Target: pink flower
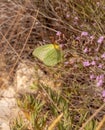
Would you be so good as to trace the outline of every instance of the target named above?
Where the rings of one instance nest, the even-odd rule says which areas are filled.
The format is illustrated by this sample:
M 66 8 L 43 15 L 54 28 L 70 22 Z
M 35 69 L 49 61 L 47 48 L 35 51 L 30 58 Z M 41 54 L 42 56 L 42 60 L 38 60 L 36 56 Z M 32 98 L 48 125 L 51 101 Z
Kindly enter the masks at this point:
M 105 54 L 104 52 L 101 56 L 101 58 L 104 58 L 105 60 Z
M 74 17 L 75 20 L 79 20 L 78 19 L 77 15 L 76 17 Z
M 59 31 L 57 31 L 56 35 L 59 36 L 61 35 L 61 32 Z
M 89 39 L 92 39 L 93 41 L 94 37 L 93 35 L 89 37 L 91 38 Z
M 99 64 L 98 66 L 99 68 L 103 68 L 103 64 Z
M 100 58 L 96 56 L 95 59 L 96 60 L 98 61 L 99 59 Z
M 103 80 L 101 78 L 96 84 L 97 87 L 101 87 L 103 84 Z
M 91 74 L 90 77 L 91 80 L 95 78 L 95 75 L 93 74 Z
M 85 53 L 89 52 L 88 51 L 88 48 L 87 47 L 82 51 Z
M 88 32 L 83 32 L 82 31 L 81 36 L 88 36 Z
M 104 75 L 103 74 L 96 77 L 97 82 L 98 81 L 102 79 L 103 81 L 104 79 Z
M 99 75 L 98 77 L 97 75 L 96 81 L 97 81 L 96 85 L 97 87 L 101 87 L 103 85 L 104 81 L 104 75 Z
M 96 65 L 96 63 L 97 62 L 93 61 L 92 60 L 91 65 Z
M 103 36 L 99 37 L 99 39 L 97 41 L 97 43 L 101 44 L 103 42 L 104 38 L 104 36 Z
M 89 61 L 85 61 L 84 63 L 83 61 L 83 66 L 86 67 L 90 66 L 90 65 Z
M 103 74 L 99 76 L 101 80 L 102 78 L 104 81 L 104 75 Z
M 70 14 L 66 14 L 66 17 L 69 18 L 70 16 Z
M 77 38 L 76 36 L 76 40 L 80 40 L 80 39 L 79 35 Z
M 105 90 L 103 90 L 102 94 L 102 98 L 103 96 L 105 99 Z

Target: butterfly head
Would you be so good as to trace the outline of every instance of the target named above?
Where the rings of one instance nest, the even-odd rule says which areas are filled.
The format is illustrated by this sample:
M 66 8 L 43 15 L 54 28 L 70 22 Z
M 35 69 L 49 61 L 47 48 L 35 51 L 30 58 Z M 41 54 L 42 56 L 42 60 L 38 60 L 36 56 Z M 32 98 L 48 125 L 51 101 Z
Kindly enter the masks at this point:
M 60 48 L 58 44 L 55 43 L 53 44 L 55 49 L 59 50 Z

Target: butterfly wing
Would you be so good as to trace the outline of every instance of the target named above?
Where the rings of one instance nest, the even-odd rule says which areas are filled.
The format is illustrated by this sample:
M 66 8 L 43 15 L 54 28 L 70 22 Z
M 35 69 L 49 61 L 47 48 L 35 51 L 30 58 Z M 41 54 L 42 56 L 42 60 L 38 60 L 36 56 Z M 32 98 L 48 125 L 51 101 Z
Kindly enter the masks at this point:
M 48 45 L 44 45 L 37 48 L 33 51 L 33 56 L 38 57 L 36 58 L 40 59 L 43 63 L 44 59 L 49 52 L 50 51 L 54 48 L 53 45 L 54 44 L 46 44 Z
M 58 63 L 62 61 L 62 55 L 61 50 L 60 50 L 53 48 L 51 48 L 53 49 L 49 51 L 44 59 L 43 63 L 44 61 L 44 65 L 45 64 L 48 66 L 54 66 Z
M 54 45 L 52 44 L 46 44 L 48 45 L 44 45 L 39 47 L 34 50 L 33 55 L 34 56 L 36 57 L 44 63 L 45 65 L 50 66 L 54 66 L 58 63 L 62 61 L 62 54 L 60 49 L 56 49 Z

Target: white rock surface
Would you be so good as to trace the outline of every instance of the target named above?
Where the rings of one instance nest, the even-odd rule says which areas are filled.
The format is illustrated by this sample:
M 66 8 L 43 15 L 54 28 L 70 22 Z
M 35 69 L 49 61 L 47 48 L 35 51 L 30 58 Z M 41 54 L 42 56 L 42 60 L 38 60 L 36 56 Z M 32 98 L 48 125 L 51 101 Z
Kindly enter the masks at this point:
M 0 126 L 0 130 L 10 130 L 9 123 L 4 121 L 3 123 L 0 122 L 1 123 Z
M 13 98 L 14 97 L 16 93 L 14 89 L 10 87 L 8 88 L 3 90 L 1 95 L 2 97 Z
M 29 92 L 31 91 L 32 93 L 30 86 L 31 85 L 32 85 L 35 80 L 35 70 L 34 65 L 33 65 L 28 61 L 24 61 L 24 63 L 19 63 L 18 67 L 17 68 L 15 76 L 13 85 L 9 87 L 8 87 L 1 92 L 0 95 L 2 98 L 0 100 L 0 130 L 10 130 L 10 126 L 9 125 L 10 121 L 18 115 L 21 111 L 18 107 L 17 104 L 15 97 L 16 95 L 17 94 L 21 92 L 23 95 L 25 92 Z
M 12 119 L 16 116 L 18 115 L 18 109 L 15 98 L 7 98 L 9 97 L 5 98 L 6 97 L 2 98 L 1 97 L 0 104 L 0 130 L 10 130 L 9 122 L 12 120 L 10 119 Z
M 35 71 L 34 64 L 33 66 L 30 62 L 26 61 L 25 63 L 20 63 L 17 69 L 16 73 L 15 82 L 16 80 L 15 84 L 17 92 L 20 92 L 24 94 L 24 92 L 31 92 L 32 91 L 30 87 L 33 83 L 35 80 L 35 74 L 36 76 Z

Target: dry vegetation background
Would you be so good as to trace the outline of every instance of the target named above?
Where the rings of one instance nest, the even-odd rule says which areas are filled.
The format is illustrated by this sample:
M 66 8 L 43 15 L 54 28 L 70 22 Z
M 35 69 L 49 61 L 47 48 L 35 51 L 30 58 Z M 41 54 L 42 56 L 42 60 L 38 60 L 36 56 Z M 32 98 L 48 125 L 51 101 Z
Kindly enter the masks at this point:
M 42 96 L 46 103 L 39 115 L 43 115 L 48 112 L 47 118 L 43 127 L 38 124 L 36 126 L 29 128 L 32 130 L 38 130 L 47 129 L 48 127 L 61 112 L 65 113 L 60 124 L 53 129 L 57 130 L 95 130 L 94 126 L 102 120 L 105 113 L 104 109 L 104 98 L 102 97 L 102 93 L 104 89 L 105 81 L 103 81 L 102 87 L 97 87 L 95 78 L 90 79 L 90 75 L 93 74 L 96 76 L 105 75 L 105 60 L 100 59 L 96 61 L 97 66 L 88 67 L 82 64 L 85 60 L 94 61 L 96 57 L 100 57 L 105 51 L 105 43 L 97 44 L 97 40 L 100 36 L 104 36 L 105 32 L 104 27 L 105 20 L 104 6 L 105 2 L 103 1 L 94 2 L 91 0 L 86 1 L 59 0 L 17 0 L 0 0 L 0 89 L 5 89 L 14 82 L 15 78 L 14 78 L 17 67 L 19 63 L 28 60 L 33 66 L 37 64 L 46 74 L 47 76 L 51 76 L 51 79 L 54 75 L 55 80 L 59 81 L 60 88 L 56 88 L 61 90 L 59 98 L 53 92 L 49 92 L 49 90 L 44 91 L 41 87 L 41 92 Z M 45 66 L 32 56 L 32 53 L 35 47 L 45 44 L 52 43 L 57 40 L 60 46 L 61 45 L 63 49 L 64 57 L 64 62 L 60 65 L 53 68 L 49 68 Z M 90 128 L 82 128 L 83 123 L 88 123 L 90 120 L 92 123 Z M 90 48 L 89 54 L 84 53 L 85 48 Z M 98 67 L 100 62 L 104 67 L 102 68 Z M 44 96 L 45 91 L 50 98 L 46 99 L 46 93 Z M 14 126 L 13 130 L 19 130 L 16 128 L 19 125 Z M 20 130 L 30 130 L 27 128 L 23 128 Z M 34 95 L 37 100 L 38 96 Z M 49 107 L 52 103 L 54 106 Z M 60 35 L 56 34 L 59 32 L 61 33 Z M 57 108 L 52 108 L 57 105 Z M 98 50 L 95 52 L 94 48 Z M 40 116 L 36 119 L 42 118 Z M 96 130 L 101 130 L 100 128 Z M 55 99 L 52 97 L 56 97 Z M 85 33 L 88 32 L 88 34 Z

